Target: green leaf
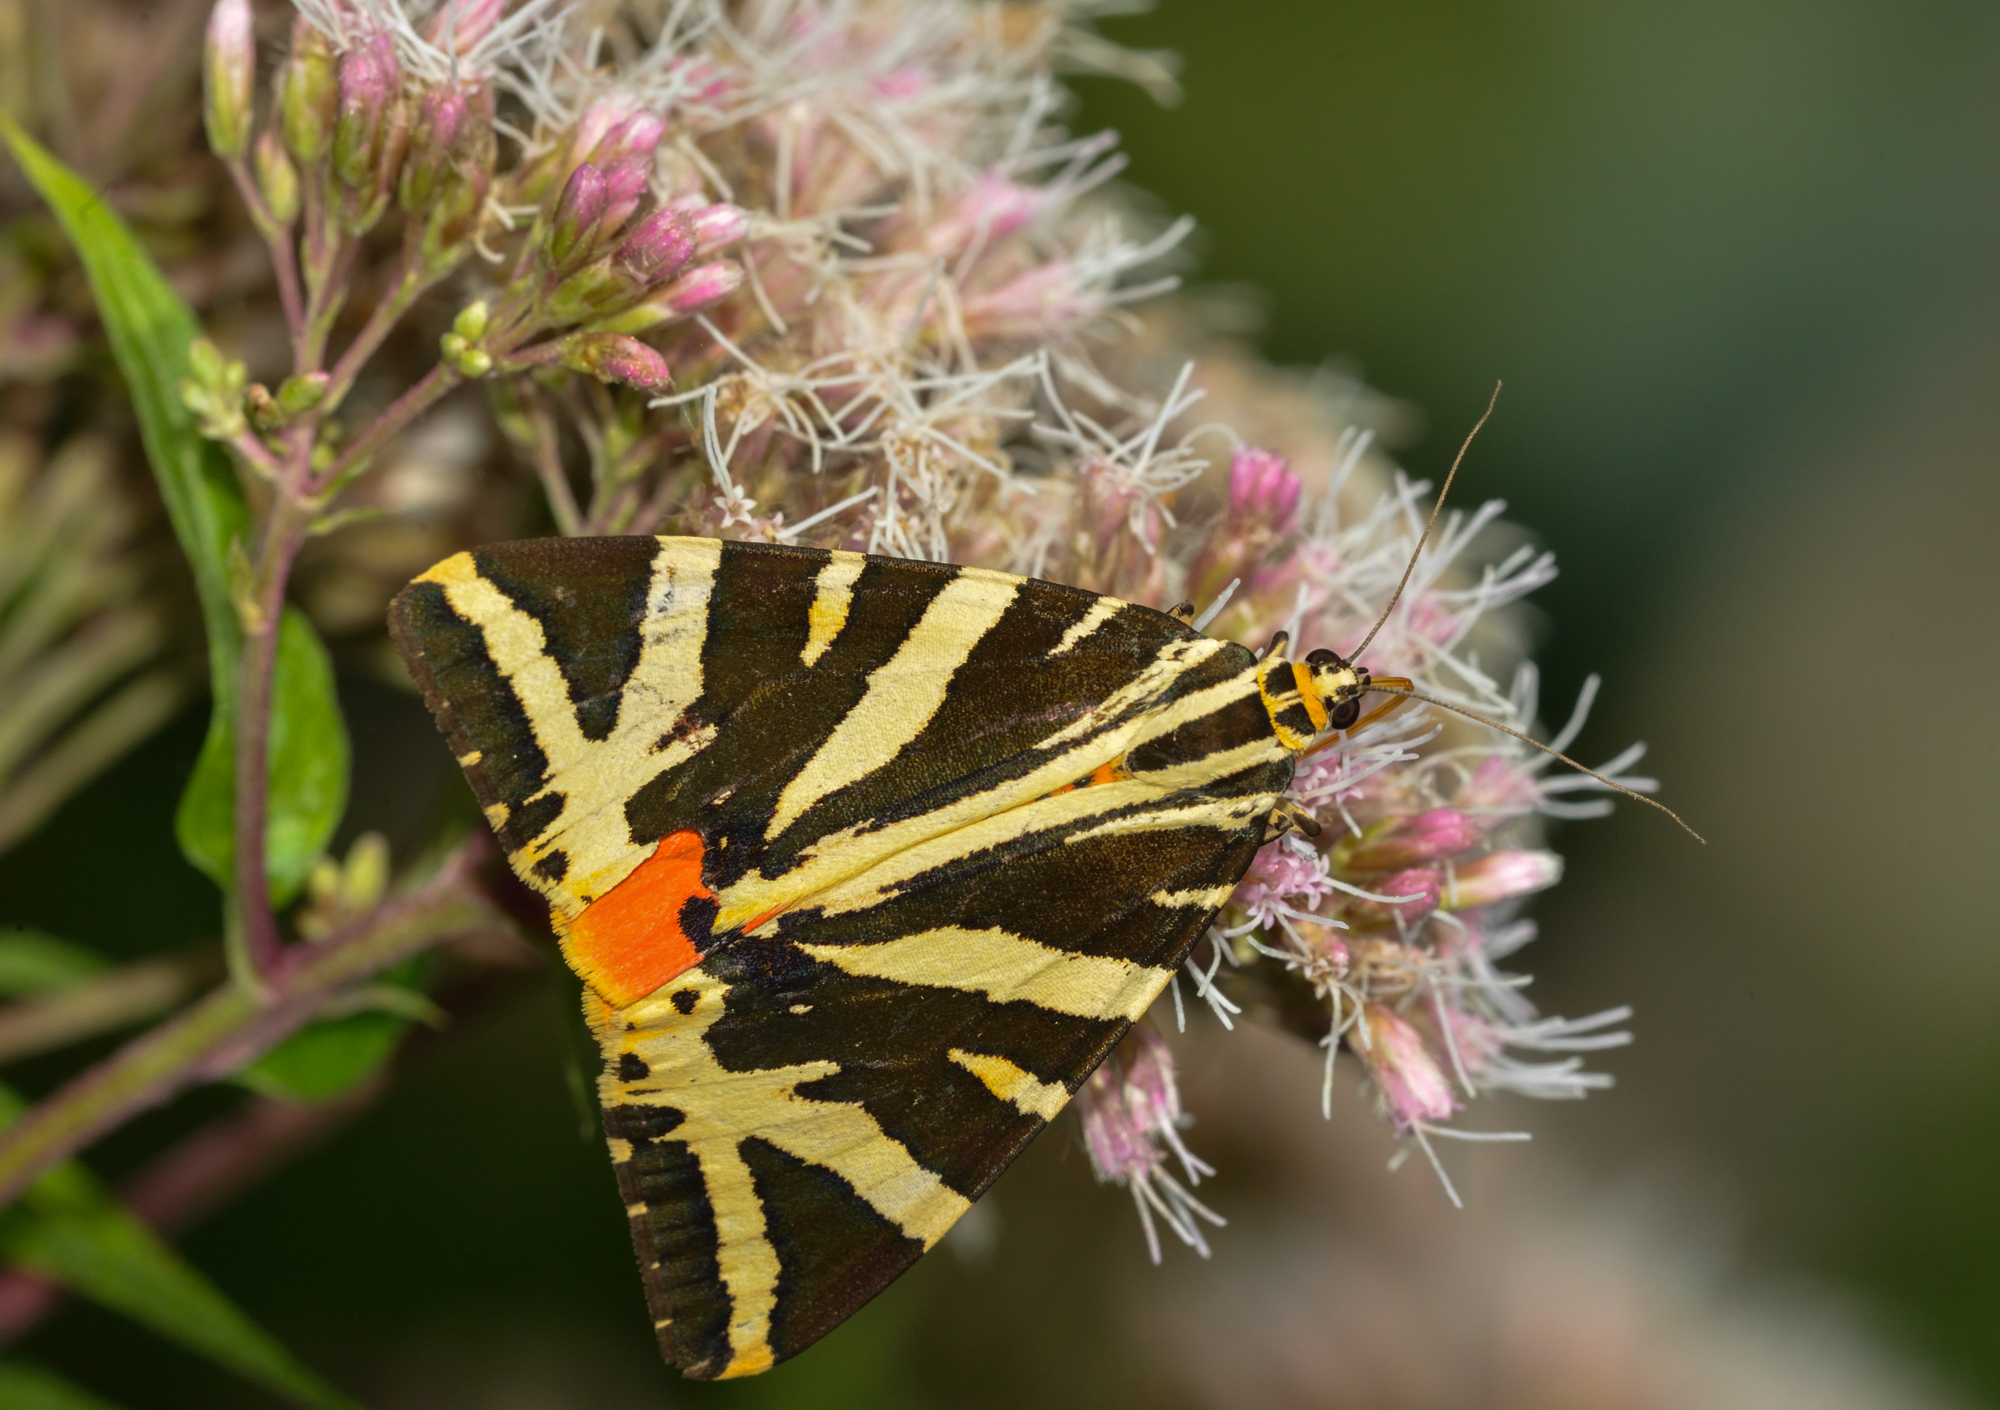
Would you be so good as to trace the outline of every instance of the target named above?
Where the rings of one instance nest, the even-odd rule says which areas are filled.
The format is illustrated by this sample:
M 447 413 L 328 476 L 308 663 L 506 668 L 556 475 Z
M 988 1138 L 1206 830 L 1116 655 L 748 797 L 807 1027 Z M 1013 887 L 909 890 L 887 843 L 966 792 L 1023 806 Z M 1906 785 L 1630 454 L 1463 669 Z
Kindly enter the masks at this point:
M 118 1312 L 301 1405 L 353 1410 L 354 1404 L 302 1365 L 146 1226 L 108 1194 L 94 1176 L 73 1161 L 45 1173 L 0 1220 L 0 1253 L 10 1262 Z M 0 1088 L 0 1127 L 17 1119 L 25 1104 L 8 1089 Z
M 368 1079 L 392 1057 L 413 1017 L 428 1022 L 442 1022 L 442 1015 L 423 992 L 421 981 L 430 968 L 428 957 L 418 956 L 389 968 L 365 992 L 376 1007 L 314 1022 L 236 1073 L 233 1080 L 264 1095 L 296 1102 L 321 1102 L 350 1091 Z
M 266 830 L 266 868 L 274 904 L 282 906 L 295 896 L 339 823 L 345 807 L 350 757 L 348 739 L 337 701 L 330 657 L 302 613 L 287 607 L 280 627 L 269 742 L 269 817 Z M 176 817 L 176 834 L 187 857 L 226 890 L 231 884 L 233 857 L 234 720 L 217 711 Z
M 0 1405 L 10 1410 L 120 1410 L 116 1405 L 52 1372 L 34 1364 L 16 1360 L 0 1362 Z
M 93 951 L 36 930 L 21 928 L 0 928 L 0 996 L 19 997 L 45 993 L 64 988 L 108 968 L 108 961 Z
M 189 347 L 202 333 L 194 314 L 175 294 L 134 237 L 92 188 L 0 113 L 0 133 L 75 245 L 93 290 L 116 359 L 131 393 L 144 443 L 177 537 L 193 568 L 208 634 L 214 702 L 210 730 L 175 823 L 187 858 L 227 890 L 232 884 L 234 708 L 242 641 L 230 586 L 229 555 L 245 536 L 249 513 L 225 453 L 200 434 L 194 414 L 180 400 L 178 385 L 190 375 Z M 346 796 L 350 752 L 325 649 L 302 614 L 288 608 L 281 623 L 270 742 L 270 795 L 267 806 L 267 872 L 276 905 L 291 899 L 339 820 Z
M 193 568 L 210 641 L 212 677 L 218 699 L 232 698 L 239 631 L 229 591 L 226 563 L 230 543 L 243 535 L 249 518 L 244 499 L 224 451 L 199 435 L 193 413 L 182 404 L 177 387 L 189 374 L 189 346 L 202 334 L 197 320 L 101 196 L 1 113 L 0 130 L 28 178 L 54 211 L 77 251 L 94 292 L 113 353 L 132 397 L 143 441 L 176 535 Z
M 408 1025 L 408 1020 L 389 1013 L 356 1013 L 307 1026 L 235 1075 L 237 1082 L 264 1095 L 299 1102 L 322 1102 L 355 1088 L 390 1058 Z

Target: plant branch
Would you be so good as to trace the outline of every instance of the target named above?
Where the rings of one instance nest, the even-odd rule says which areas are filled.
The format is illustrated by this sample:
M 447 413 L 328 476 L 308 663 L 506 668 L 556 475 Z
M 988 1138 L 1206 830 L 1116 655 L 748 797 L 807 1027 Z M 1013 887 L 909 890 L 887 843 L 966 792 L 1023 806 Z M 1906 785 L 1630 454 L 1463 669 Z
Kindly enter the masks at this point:
M 285 464 L 252 431 L 246 428 L 225 442 L 266 478 L 274 480 L 282 473 Z
M 247 165 L 241 159 L 225 163 L 241 196 L 267 246 L 287 327 L 291 335 L 295 361 L 303 360 L 305 315 L 297 257 L 288 227 L 277 221 L 270 211 Z
M 311 517 L 282 484 L 264 533 L 250 601 L 241 606 L 243 641 L 239 667 L 234 770 L 234 921 L 225 939 L 238 980 L 260 985 L 276 966 L 281 947 L 265 869 L 270 727 L 276 659 L 289 570 L 308 533 Z
M 225 970 L 219 953 L 212 945 L 138 960 L 68 986 L 44 996 L 0 1007 L 0 1065 L 151 1018 L 166 1012 L 222 976 Z
M 560 533 L 566 537 L 575 536 L 582 531 L 582 517 L 561 460 L 558 428 L 545 396 L 531 384 L 523 386 L 521 395 L 525 404 L 525 415 L 533 435 L 531 455 L 536 472 L 542 484 Z
M 341 484 L 385 443 L 413 423 L 464 379 L 457 371 L 440 363 L 381 413 L 350 443 L 317 482 L 314 488 L 320 492 Z
M 258 1057 L 315 1017 L 332 997 L 406 957 L 445 942 L 487 932 L 508 932 L 512 926 L 475 885 L 474 873 L 491 849 L 483 832 L 463 843 L 428 883 L 356 919 L 321 941 L 283 951 L 261 1000 L 236 983 L 226 983 L 175 1018 L 148 1032 L 63 1086 L 0 1135 L 0 1208 L 12 1202 L 34 1178 L 139 1112 L 156 1107 L 191 1085 L 224 1077 Z
M 322 405 L 328 413 L 339 406 L 362 368 L 378 349 L 404 314 L 421 294 L 436 283 L 455 266 L 449 264 L 433 272 L 424 269 L 418 244 L 419 228 L 413 227 L 410 237 L 405 240 L 394 288 L 377 305 L 366 324 L 349 344 L 330 372 L 330 380 Z

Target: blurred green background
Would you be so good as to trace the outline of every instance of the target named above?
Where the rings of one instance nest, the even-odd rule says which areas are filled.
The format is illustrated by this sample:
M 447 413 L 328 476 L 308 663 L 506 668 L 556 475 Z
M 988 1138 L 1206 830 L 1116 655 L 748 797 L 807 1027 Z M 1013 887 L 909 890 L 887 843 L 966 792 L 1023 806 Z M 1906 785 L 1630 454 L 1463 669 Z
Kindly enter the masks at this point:
M 1376 388 L 1416 405 L 1429 429 L 1401 458 L 1436 477 L 1499 377 L 1507 388 L 1462 482 L 1465 497 L 1499 496 L 1559 559 L 1564 576 L 1539 595 L 1548 713 L 1559 714 L 1588 670 L 1608 675 L 1606 699 L 1580 747 L 1598 758 L 1643 737 L 1671 798 L 1711 840 L 1704 850 L 1635 810 L 1561 833 L 1570 879 L 1541 906 L 1537 998 L 1555 1011 L 1634 1001 L 1640 1043 L 1613 1063 L 1621 1089 L 1583 1109 L 1523 1118 L 1589 1158 L 1600 1177 L 1698 1181 L 1729 1208 L 1758 1269 L 1824 1278 L 1850 1290 L 1905 1347 L 2000 1404 L 2000 925 L 1989 902 L 2000 838 L 2000 103 L 2000 7 L 1957 0 L 1419 4 L 1169 5 L 1114 32 L 1185 55 L 1186 101 L 1162 112 L 1126 90 L 1092 84 L 1087 114 L 1124 132 L 1136 183 L 1203 221 L 1203 277 L 1267 290 L 1263 348 L 1281 362 L 1349 358 Z
M 813 1356 L 742 1388 L 681 1387 L 655 1362 L 598 1140 L 580 1137 L 564 1074 L 570 995 L 557 979 L 529 986 L 449 1044 L 413 1055 L 400 1086 L 325 1151 L 271 1181 L 186 1242 L 197 1262 L 308 1359 L 378 1406 L 1217 1404 L 1157 1288 L 1221 1300 L 1269 1273 L 1288 1209 L 1338 1225 L 1393 1197 L 1439 1239 L 1485 1240 L 1514 1180 L 1643 1203 L 1723 1267 L 1686 1297 L 1800 1297 L 1978 1404 L 2000 1399 L 2000 939 L 1986 899 L 1999 832 L 2000 617 L 2000 8 L 1967 0 L 1682 0 L 1681 4 L 1181 2 L 1102 26 L 1123 43 L 1180 51 L 1187 98 L 1169 109 L 1110 81 L 1084 81 L 1076 127 L 1121 130 L 1137 185 L 1199 218 L 1200 281 L 1263 290 L 1262 348 L 1284 363 L 1342 362 L 1417 410 L 1426 429 L 1398 452 L 1414 472 L 1436 476 L 1500 377 L 1508 389 L 1468 465 L 1464 501 L 1502 495 L 1564 568 L 1538 600 L 1551 715 L 1594 669 L 1610 683 L 1580 750 L 1598 759 L 1644 737 L 1670 797 L 1711 839 L 1705 850 L 1637 809 L 1559 834 L 1571 878 L 1539 908 L 1545 937 L 1526 957 L 1550 1012 L 1636 1003 L 1639 1045 L 1609 1060 L 1620 1089 L 1581 1108 L 1510 1110 L 1540 1141 L 1468 1161 L 1474 1215 L 1454 1217 L 1416 1169 L 1375 1191 L 1388 1140 L 1362 1122 L 1317 1123 L 1311 1057 L 1255 1045 L 1270 1091 L 1195 1087 L 1196 1146 L 1223 1168 L 1216 1195 L 1237 1218 L 1205 1268 L 1171 1249 L 1166 1282 L 1149 1282 L 1124 1196 L 1095 1189 L 1067 1137 L 1042 1141 L 998 1189 L 995 1245 L 933 1257 Z M 125 954 L 212 933 L 213 897 L 175 853 L 165 820 L 200 735 L 191 717 L 0 863 L 10 915 Z M 249 1391 L 84 1307 L 69 1307 L 29 1347 L 133 1406 L 264 1404 Z M 434 744 L 411 702 L 357 685 L 361 765 L 352 831 L 414 828 L 383 810 Z M 1325 1405 L 1530 1404 L 1359 1389 L 1350 1376 Z M 1286 1124 L 1283 1160 L 1250 1139 L 1252 1119 Z M 103 1151 L 108 1169 L 149 1140 L 145 1122 Z M 1309 1160 L 1360 1162 L 1333 1195 Z M 74 859 L 118 838 L 111 880 Z M 1442 1338 L 1404 1325 L 1418 1356 Z

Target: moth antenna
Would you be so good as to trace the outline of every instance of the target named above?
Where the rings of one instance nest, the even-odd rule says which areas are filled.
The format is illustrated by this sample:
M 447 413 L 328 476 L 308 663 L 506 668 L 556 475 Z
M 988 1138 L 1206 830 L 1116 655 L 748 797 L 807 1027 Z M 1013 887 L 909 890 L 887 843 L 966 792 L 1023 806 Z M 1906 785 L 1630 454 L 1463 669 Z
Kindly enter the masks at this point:
M 1706 845 L 1706 840 L 1672 809 L 1660 802 L 1614 781 L 1555 749 L 1534 739 L 1522 732 L 1469 709 L 1422 694 L 1412 689 L 1388 687 L 1375 683 L 1370 689 L 1427 703 L 1483 724 L 1523 742 L 1541 752 L 1554 758 L 1616 792 L 1664 813 L 1699 843 Z
M 1359 644 L 1346 658 L 1350 662 L 1358 662 L 1361 656 L 1386 622 L 1410 580 L 1419 557 L 1433 529 L 1460 466 L 1473 441 L 1494 411 L 1503 383 L 1497 381 L 1488 406 L 1468 433 L 1450 468 L 1418 543 L 1412 553 L 1397 587 L 1376 621 Z

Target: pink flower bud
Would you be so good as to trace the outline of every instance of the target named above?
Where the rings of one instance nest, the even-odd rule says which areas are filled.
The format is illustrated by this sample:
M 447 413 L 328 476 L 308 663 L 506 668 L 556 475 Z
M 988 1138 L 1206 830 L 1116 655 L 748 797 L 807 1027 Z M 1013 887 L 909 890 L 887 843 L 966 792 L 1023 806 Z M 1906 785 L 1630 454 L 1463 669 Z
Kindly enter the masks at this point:
M 1428 868 L 1413 868 L 1393 872 L 1371 880 L 1368 889 L 1377 896 L 1406 899 L 1380 901 L 1356 898 L 1347 904 L 1345 915 L 1356 925 L 1387 924 L 1400 920 L 1403 924 L 1411 924 L 1422 919 L 1438 908 L 1443 887 L 1443 876 L 1439 871 Z
M 390 35 L 378 34 L 341 56 L 338 71 L 338 115 L 334 124 L 333 159 L 336 174 L 344 184 L 359 190 L 376 184 L 384 143 L 393 123 L 391 108 L 400 96 L 400 70 Z
M 1397 870 L 1424 865 L 1466 850 L 1478 844 L 1486 834 L 1484 826 L 1454 809 L 1442 808 L 1399 818 L 1367 836 L 1343 860 L 1345 870 L 1362 873 Z
M 735 244 L 747 235 L 749 226 L 749 214 L 740 207 L 725 202 L 689 210 L 685 213 L 695 238 L 695 255 L 707 255 Z
M 559 344 L 558 361 L 570 370 L 594 376 L 603 381 L 621 383 L 648 392 L 664 392 L 672 387 L 672 378 L 667 363 L 658 351 L 630 336 L 606 332 L 589 332 L 571 335 Z
M 648 155 L 626 157 L 604 169 L 606 188 L 606 208 L 599 227 L 602 234 L 609 236 L 623 227 L 637 209 L 649 183 L 653 159 Z
M 1456 867 L 1452 884 L 1443 896 L 1443 903 L 1453 909 L 1467 909 L 1525 896 L 1554 885 L 1561 877 L 1562 857 L 1550 851 L 1503 850 L 1493 852 Z
M 629 99 L 619 96 L 610 96 L 592 103 L 582 112 L 572 137 L 572 152 L 575 161 L 590 160 L 597 146 L 613 128 L 622 124 L 635 110 Z
M 398 195 L 401 206 L 412 214 L 427 209 L 435 198 L 441 181 L 454 159 L 453 146 L 469 107 L 465 93 L 453 88 L 428 90 L 420 103 L 409 154 L 402 173 Z
M 649 169 L 665 131 L 664 121 L 654 114 L 632 108 L 627 100 L 612 99 L 592 107 L 580 122 L 574 150 L 583 159 L 605 169 L 623 160 L 638 159 Z
M 660 299 L 678 316 L 686 316 L 711 306 L 732 294 L 744 281 L 744 270 L 736 262 L 724 260 L 702 264 L 688 270 L 660 291 Z
M 1232 458 L 1229 490 L 1231 517 L 1257 521 L 1275 530 L 1282 530 L 1290 521 L 1300 499 L 1301 483 L 1289 470 L 1285 459 L 1268 451 L 1251 447 L 1237 449 Z
M 204 117 L 209 143 L 217 155 L 229 160 L 240 159 L 248 149 L 252 118 L 256 60 L 252 13 L 249 0 L 217 0 L 209 19 L 204 54 Z
M 696 247 L 696 236 L 687 218 L 677 211 L 663 210 L 650 215 L 623 239 L 614 256 L 615 262 L 643 288 L 649 288 L 679 271 L 693 257 Z
M 1348 1041 L 1368 1069 L 1393 1120 L 1400 1130 L 1448 1119 L 1459 1105 L 1444 1073 L 1431 1056 L 1417 1030 L 1391 1010 L 1377 1003 L 1366 1004 Z
M 595 246 L 595 239 L 607 205 L 607 187 L 603 172 L 587 161 L 575 169 L 559 196 L 544 247 L 548 263 L 559 272 L 587 261 Z

